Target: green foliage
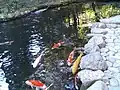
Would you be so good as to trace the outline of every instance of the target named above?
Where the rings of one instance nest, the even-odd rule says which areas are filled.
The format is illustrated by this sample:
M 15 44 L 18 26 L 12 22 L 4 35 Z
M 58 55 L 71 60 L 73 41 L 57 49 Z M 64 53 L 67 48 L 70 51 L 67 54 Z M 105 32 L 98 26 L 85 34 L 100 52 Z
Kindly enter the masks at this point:
M 78 23 L 80 24 L 77 25 L 78 31 L 78 38 L 84 40 L 82 41 L 86 40 L 87 40 L 87 39 L 86 35 L 88 31 L 88 27 L 84 25 L 87 25 L 89 23 L 94 23 L 96 19 L 95 13 L 90 5 L 92 4 L 83 4 L 79 10 L 83 10 L 82 11 L 78 11 L 78 17 L 80 18 L 77 18 L 79 22 Z M 96 12 L 100 18 L 108 18 L 112 16 L 119 15 L 120 13 L 120 8 L 118 8 L 115 4 L 111 4 L 101 5 L 102 4 L 96 6 Z M 71 24 L 72 26 L 74 22 L 73 21 L 73 17 L 70 17 L 70 21 L 68 17 L 65 18 L 65 23 L 70 23 L 68 22 L 72 23 L 71 22 L 73 23 Z
M 112 5 L 106 5 L 100 6 L 99 14 L 101 15 L 101 18 L 108 18 L 112 16 L 119 15 L 120 13 L 120 8 L 118 8 L 114 5 L 110 4 Z

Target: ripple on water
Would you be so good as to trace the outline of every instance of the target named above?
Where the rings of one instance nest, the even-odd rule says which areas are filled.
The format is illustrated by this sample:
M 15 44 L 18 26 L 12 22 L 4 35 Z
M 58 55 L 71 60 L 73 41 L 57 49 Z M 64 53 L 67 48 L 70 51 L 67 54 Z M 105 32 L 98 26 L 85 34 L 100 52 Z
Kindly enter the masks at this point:
M 8 83 L 6 83 L 6 80 L 4 71 L 1 69 L 0 70 L 0 90 L 9 90 L 8 87 Z M 0 69 L 2 64 L 3 63 L 0 63 Z

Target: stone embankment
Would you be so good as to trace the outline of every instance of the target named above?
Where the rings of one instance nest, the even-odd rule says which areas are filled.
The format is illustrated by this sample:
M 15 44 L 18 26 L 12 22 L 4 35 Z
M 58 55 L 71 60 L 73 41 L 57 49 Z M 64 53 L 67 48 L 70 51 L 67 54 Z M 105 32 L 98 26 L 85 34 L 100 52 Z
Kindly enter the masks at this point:
M 87 36 L 91 38 L 90 39 L 86 45 L 84 46 L 86 55 L 82 57 L 80 65 L 81 70 L 82 69 L 78 74 L 79 77 L 82 82 L 83 85 L 85 86 L 86 90 L 120 90 L 120 15 L 106 19 L 103 19 L 99 21 L 101 22 L 94 23 L 91 27 L 91 33 Z

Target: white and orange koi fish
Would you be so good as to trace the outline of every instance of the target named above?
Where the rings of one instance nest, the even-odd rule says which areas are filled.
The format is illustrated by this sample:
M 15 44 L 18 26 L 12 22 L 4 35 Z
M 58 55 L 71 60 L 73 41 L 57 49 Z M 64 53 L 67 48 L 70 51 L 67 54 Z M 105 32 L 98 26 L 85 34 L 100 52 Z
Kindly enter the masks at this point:
M 36 68 L 41 60 L 42 57 L 45 51 L 45 50 L 41 52 L 40 57 L 39 55 L 33 63 L 32 62 L 33 68 Z

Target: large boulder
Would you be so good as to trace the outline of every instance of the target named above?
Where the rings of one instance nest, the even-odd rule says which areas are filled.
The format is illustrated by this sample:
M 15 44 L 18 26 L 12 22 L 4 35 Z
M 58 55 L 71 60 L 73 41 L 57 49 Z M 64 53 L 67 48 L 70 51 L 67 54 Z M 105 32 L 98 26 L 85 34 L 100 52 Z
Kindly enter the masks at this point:
M 107 85 L 102 81 L 96 81 L 93 85 L 88 88 L 87 90 L 109 90 Z
M 100 53 L 101 52 L 94 52 L 96 53 L 91 53 L 86 55 L 81 58 L 80 68 L 82 69 L 86 69 L 97 70 L 106 70 L 108 66 L 107 65 L 105 61 L 105 59 L 104 61 Z
M 99 36 L 101 37 L 95 36 L 91 38 L 85 46 L 84 49 L 85 47 L 85 51 L 83 52 L 87 53 L 91 53 L 101 50 L 98 48 L 102 48 L 105 47 L 106 44 L 105 43 L 104 37 Z
M 94 71 L 90 70 L 80 70 L 82 71 L 78 72 L 78 76 L 80 80 L 81 80 L 83 85 L 86 86 L 90 85 L 92 83 L 94 83 L 92 82 L 103 78 L 104 74 L 101 70 Z
M 93 53 L 99 51 L 100 51 L 99 45 L 98 47 L 95 43 L 88 43 L 90 44 L 86 44 L 84 49 L 84 53 L 89 54 L 89 53 Z

